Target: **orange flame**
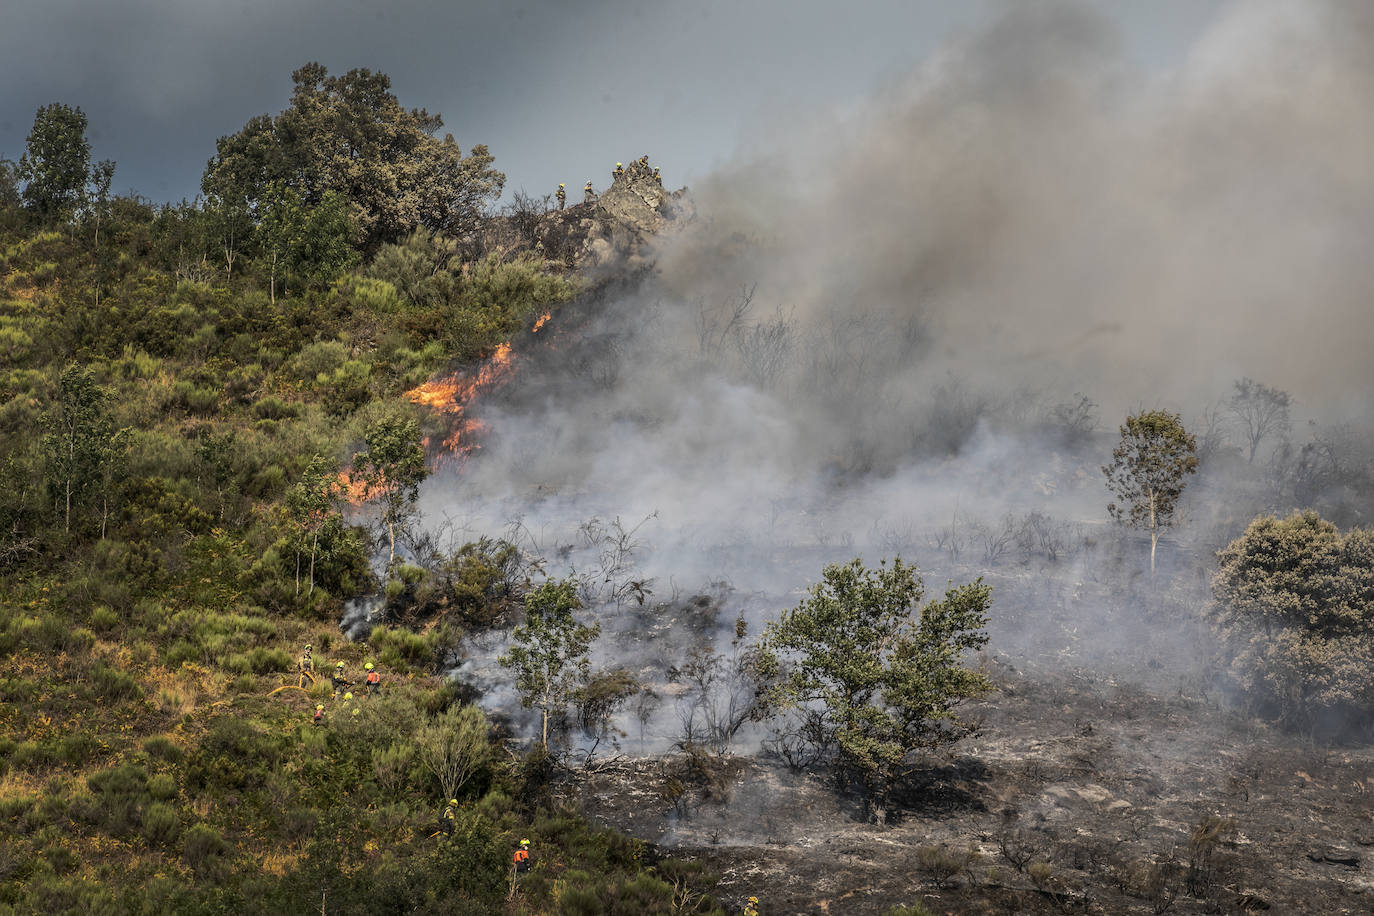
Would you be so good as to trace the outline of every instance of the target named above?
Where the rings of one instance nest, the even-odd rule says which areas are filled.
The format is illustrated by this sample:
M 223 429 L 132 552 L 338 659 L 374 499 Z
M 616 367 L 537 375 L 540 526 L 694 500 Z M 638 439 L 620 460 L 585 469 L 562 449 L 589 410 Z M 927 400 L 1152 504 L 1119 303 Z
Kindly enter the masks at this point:
M 490 357 L 472 374 L 460 374 L 427 382 L 406 392 L 407 399 L 449 418 L 449 431 L 442 439 L 441 453 L 435 459 L 436 465 L 457 461 L 461 465 L 472 452 L 481 448 L 480 439 L 488 427 L 481 420 L 466 416 L 468 408 L 476 398 L 502 384 L 510 377 L 515 362 L 511 343 L 507 341 L 498 345 Z M 366 484 L 353 476 L 352 469 L 345 469 L 339 476 L 338 484 L 341 497 L 356 507 L 362 505 L 368 496 Z M 536 322 L 532 331 L 538 331 L 552 316 L 546 311 Z M 424 443 L 427 450 L 431 443 L 427 438 Z

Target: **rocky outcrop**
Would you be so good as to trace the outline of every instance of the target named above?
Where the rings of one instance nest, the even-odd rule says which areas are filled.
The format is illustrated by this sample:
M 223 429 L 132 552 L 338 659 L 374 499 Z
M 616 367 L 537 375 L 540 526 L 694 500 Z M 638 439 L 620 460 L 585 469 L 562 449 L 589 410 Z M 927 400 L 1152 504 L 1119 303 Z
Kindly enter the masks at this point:
M 663 187 L 644 160 L 635 160 L 613 177 L 612 184 L 594 200 L 549 213 L 540 220 L 535 231 L 537 250 L 542 251 L 546 259 L 575 267 L 601 267 L 615 265 L 637 268 L 652 262 L 656 244 L 688 222 L 695 213 L 685 187 L 671 192 Z

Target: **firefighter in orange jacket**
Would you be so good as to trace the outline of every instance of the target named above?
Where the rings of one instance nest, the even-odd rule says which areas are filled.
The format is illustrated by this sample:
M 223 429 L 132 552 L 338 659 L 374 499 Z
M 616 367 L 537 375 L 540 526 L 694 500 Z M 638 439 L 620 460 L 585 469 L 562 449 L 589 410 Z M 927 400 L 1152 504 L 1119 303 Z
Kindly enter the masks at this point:
M 523 873 L 528 871 L 531 863 L 529 850 L 530 842 L 528 839 L 522 839 L 519 846 L 515 851 L 513 857 L 514 868 L 517 873 Z
M 367 695 L 370 697 L 379 690 L 381 678 L 379 672 L 376 671 L 373 663 L 369 661 L 364 666 L 367 673 L 365 678 L 367 690 Z

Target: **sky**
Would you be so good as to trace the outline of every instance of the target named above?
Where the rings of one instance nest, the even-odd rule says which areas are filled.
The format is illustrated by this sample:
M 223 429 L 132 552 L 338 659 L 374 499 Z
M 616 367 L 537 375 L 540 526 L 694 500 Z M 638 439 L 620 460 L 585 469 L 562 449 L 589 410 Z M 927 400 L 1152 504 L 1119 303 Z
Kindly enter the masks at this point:
M 218 137 L 234 133 L 256 114 L 275 114 L 288 105 L 293 69 L 316 60 L 336 75 L 357 67 L 387 73 L 402 104 L 440 114 L 462 147 L 485 143 L 508 178 L 506 193 L 550 194 L 558 183 L 606 185 L 613 164 L 648 153 L 672 186 L 692 185 L 741 155 L 764 147 L 799 123 L 857 107 L 952 40 L 1017 4 L 992 0 L 875 0 L 843 4 L 813 0 L 687 0 L 676 2 L 522 0 L 16 0 L 0 33 L 0 156 L 18 160 L 37 109 L 54 101 L 83 108 L 88 117 L 93 158 L 117 161 L 114 189 L 160 203 L 194 197 Z M 1171 66 L 1222 7 L 1219 0 L 1136 0 L 1094 4 L 1118 25 L 1127 55 L 1147 68 Z

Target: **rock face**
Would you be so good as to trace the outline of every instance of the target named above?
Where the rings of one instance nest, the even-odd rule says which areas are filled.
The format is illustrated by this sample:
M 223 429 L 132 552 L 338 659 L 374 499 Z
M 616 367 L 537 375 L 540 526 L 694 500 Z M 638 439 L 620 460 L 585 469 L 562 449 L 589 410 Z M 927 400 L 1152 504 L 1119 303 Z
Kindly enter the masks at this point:
M 633 161 L 618 174 L 614 174 L 611 186 L 590 203 L 586 202 L 546 214 L 535 229 L 538 249 L 543 252 L 546 259 L 577 267 L 600 267 L 616 265 L 632 268 L 644 266 L 652 261 L 655 243 L 690 221 L 694 213 L 686 188 L 669 191 L 655 178 L 652 168 L 641 159 Z

